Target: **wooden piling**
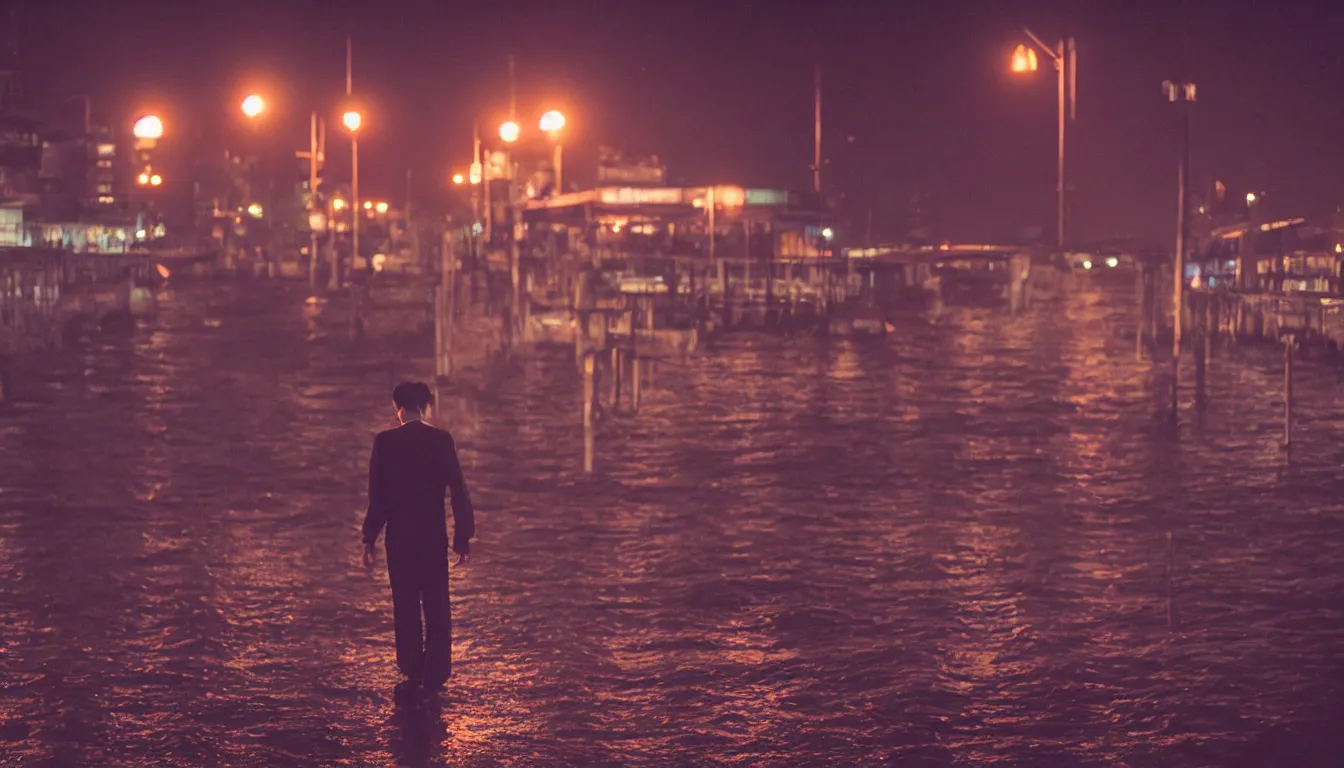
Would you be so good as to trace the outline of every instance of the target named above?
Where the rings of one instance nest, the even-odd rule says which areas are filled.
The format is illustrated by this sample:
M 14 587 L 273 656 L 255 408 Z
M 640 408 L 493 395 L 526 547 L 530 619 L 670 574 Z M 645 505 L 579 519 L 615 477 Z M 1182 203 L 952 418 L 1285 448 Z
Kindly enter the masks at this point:
M 1284 349 L 1284 369 L 1283 398 L 1284 404 L 1283 445 L 1286 450 L 1291 444 L 1293 421 L 1293 363 L 1295 338 L 1293 334 L 1287 334 L 1283 337 Z
M 450 377 L 453 371 L 453 327 L 455 323 L 456 271 L 455 256 L 450 237 L 445 236 L 440 254 L 440 273 L 435 305 L 436 367 L 436 375 L 440 377 Z
M 595 378 L 596 365 L 594 352 L 586 352 L 582 362 L 584 379 L 583 402 L 584 454 L 584 471 L 589 474 L 593 471 L 595 444 L 594 404 L 596 395 Z
M 641 368 L 642 364 L 636 351 L 630 355 L 631 365 L 631 405 L 632 411 L 636 413 L 639 411 L 641 399 Z
M 1193 347 L 1195 362 L 1195 373 L 1196 407 L 1201 408 L 1206 404 L 1206 364 L 1208 327 L 1207 322 L 1208 315 L 1207 310 L 1211 297 L 1208 293 L 1191 295 L 1191 307 L 1194 318 L 1195 337 Z
M 618 411 L 620 406 L 620 396 L 622 384 L 622 358 L 620 346 L 614 343 L 611 349 L 610 374 L 611 381 L 610 392 L 610 401 L 613 412 Z
M 1148 330 L 1148 322 L 1149 314 L 1146 269 L 1143 264 L 1139 262 L 1136 273 L 1136 290 L 1138 302 L 1138 315 L 1136 327 L 1135 360 L 1140 362 L 1143 358 Z

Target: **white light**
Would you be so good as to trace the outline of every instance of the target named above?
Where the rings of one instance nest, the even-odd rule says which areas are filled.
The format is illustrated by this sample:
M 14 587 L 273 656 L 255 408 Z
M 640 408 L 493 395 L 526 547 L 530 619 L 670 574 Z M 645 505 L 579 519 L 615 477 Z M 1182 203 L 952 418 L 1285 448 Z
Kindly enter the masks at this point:
M 1093 268 L 1093 264 L 1090 260 L 1086 260 L 1082 262 L 1082 267 L 1086 270 L 1090 270 Z
M 824 239 L 828 241 L 832 240 L 834 236 L 833 228 L 826 227 L 821 230 L 821 234 Z
M 136 239 L 141 240 L 145 239 L 147 235 L 147 230 L 141 229 L 136 231 L 135 235 Z
M 1119 263 L 1119 258 L 1112 256 L 1106 258 L 1106 263 L 1107 267 L 1112 268 L 1116 268 Z
M 378 253 L 372 257 L 372 264 L 374 271 L 379 272 L 383 271 L 386 261 L 386 254 Z

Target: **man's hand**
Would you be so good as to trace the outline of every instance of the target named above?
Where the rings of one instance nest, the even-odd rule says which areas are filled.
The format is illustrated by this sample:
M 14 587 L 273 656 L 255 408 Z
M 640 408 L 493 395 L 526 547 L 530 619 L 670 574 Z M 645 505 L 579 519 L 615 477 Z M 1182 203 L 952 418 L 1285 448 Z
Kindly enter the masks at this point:
M 365 568 L 373 568 L 375 561 L 375 551 L 373 543 L 364 543 L 362 551 L 362 561 Z

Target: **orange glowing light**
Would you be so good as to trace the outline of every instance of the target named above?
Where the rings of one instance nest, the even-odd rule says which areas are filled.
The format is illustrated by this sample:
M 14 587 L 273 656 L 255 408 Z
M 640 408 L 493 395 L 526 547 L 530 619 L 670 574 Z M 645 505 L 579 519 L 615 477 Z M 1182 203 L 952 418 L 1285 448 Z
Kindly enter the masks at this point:
M 352 133 L 357 132 L 360 128 L 362 124 L 362 116 L 357 111 L 349 111 L 343 114 L 343 125 Z
M 149 179 L 150 186 L 157 186 L 161 185 L 163 180 L 161 176 L 157 174 L 152 174 Z
M 138 177 L 137 181 L 141 185 L 148 185 L 150 177 L 148 173 L 141 173 Z
M 513 143 L 517 141 L 520 135 L 521 130 L 518 124 L 512 121 L 506 121 L 499 127 L 499 137 L 506 143 Z
M 452 183 L 456 185 L 460 185 L 464 183 L 465 179 L 463 174 L 457 173 L 452 176 Z
M 1023 44 L 1019 44 L 1015 50 L 1012 59 L 1012 70 L 1018 73 L 1038 71 L 1038 60 L 1035 50 Z
M 133 130 L 133 135 L 137 138 L 150 140 L 162 138 L 164 131 L 163 123 L 160 118 L 154 115 L 150 115 L 139 118 L 134 125 Z
M 542 115 L 539 126 L 542 131 L 553 135 L 563 129 L 566 123 L 566 118 L 562 113 L 556 110 L 550 110 Z
M 383 214 L 387 212 L 389 208 L 389 204 L 386 202 L 378 202 L 375 207 L 378 213 Z
M 241 110 L 248 118 L 255 119 L 265 111 L 266 107 L 265 102 L 261 96 L 256 94 L 251 94 L 244 99 L 241 104 Z

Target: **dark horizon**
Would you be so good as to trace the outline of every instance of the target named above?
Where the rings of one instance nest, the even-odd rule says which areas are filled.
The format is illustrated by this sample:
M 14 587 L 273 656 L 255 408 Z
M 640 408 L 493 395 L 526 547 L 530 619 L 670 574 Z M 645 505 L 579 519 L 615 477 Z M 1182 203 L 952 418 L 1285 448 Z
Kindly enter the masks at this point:
M 306 145 L 307 114 L 316 106 L 333 116 L 344 96 L 344 39 L 353 35 L 355 94 L 367 113 L 361 148 L 361 182 L 370 195 L 403 200 L 406 168 L 416 168 L 415 194 L 421 199 L 444 199 L 449 171 L 469 161 L 473 120 L 488 134 L 508 110 L 507 57 L 516 56 L 519 118 L 525 127 L 543 110 L 558 105 L 569 117 L 566 166 L 572 180 L 591 185 L 598 144 L 661 155 L 674 182 L 809 188 L 812 145 L 812 67 L 819 62 L 823 73 L 825 188 L 852 214 L 872 207 L 876 239 L 894 239 L 907 230 L 909 202 L 916 193 L 930 194 L 939 235 L 964 240 L 1006 238 L 1032 223 L 1050 233 L 1054 215 L 1055 87 L 1048 67 L 1026 79 L 1011 74 L 1007 59 L 1025 25 L 1050 42 L 1067 32 L 1077 38 L 1080 59 L 1078 121 L 1071 128 L 1072 235 L 1081 241 L 1129 234 L 1166 247 L 1174 230 L 1177 109 L 1162 99 L 1160 82 L 1181 77 L 1181 10 L 1100 2 L 954 3 L 908 10 L 865 3 L 819 12 L 802 3 L 694 4 L 677 8 L 611 3 L 571 10 L 522 2 L 465 10 L 408 2 L 393 10 L 354 3 L 239 3 L 201 8 L 160 2 L 73 2 L 26 3 L 19 10 L 19 57 L 30 96 L 54 100 L 75 92 L 92 94 L 95 113 L 124 131 L 137 113 L 162 112 L 171 131 L 191 122 L 243 135 L 236 102 L 251 89 L 263 91 L 277 108 L 264 135 L 279 149 Z M 1344 54 L 1309 13 L 1190 2 L 1187 75 L 1200 89 L 1193 119 L 1193 176 L 1197 193 L 1220 178 L 1233 195 L 1262 192 L 1267 215 L 1327 216 L 1344 200 L 1343 105 L 1325 96 L 1344 90 Z M 337 133 L 328 156 L 337 174 L 346 158 Z

